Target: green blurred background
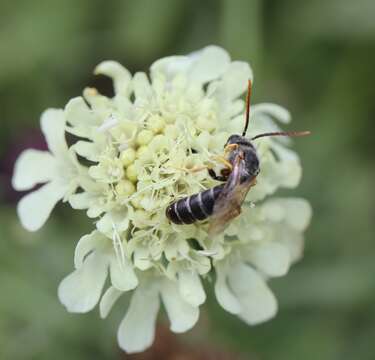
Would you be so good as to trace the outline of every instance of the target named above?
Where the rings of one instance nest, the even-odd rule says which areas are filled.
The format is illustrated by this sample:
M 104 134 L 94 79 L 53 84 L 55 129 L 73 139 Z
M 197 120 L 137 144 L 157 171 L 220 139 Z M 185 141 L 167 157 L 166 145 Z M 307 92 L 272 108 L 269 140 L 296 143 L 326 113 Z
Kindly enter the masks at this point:
M 311 360 L 340 359 L 375 359 L 375 252 L 374 237 L 375 203 L 374 198 L 375 170 L 373 153 L 375 110 L 375 2 L 371 0 L 282 1 L 260 0 L 162 0 L 112 1 L 86 0 L 12 1 L 0 0 L 0 329 L 0 359 L 119 359 L 115 333 L 124 309 L 119 305 L 108 319 L 101 322 L 97 310 L 87 315 L 69 315 L 58 302 L 56 291 L 58 283 L 73 267 L 73 253 L 76 240 L 91 227 L 84 215 L 61 204 L 42 231 L 31 234 L 20 228 L 15 211 L 17 196 L 8 188 L 13 160 L 24 146 L 41 146 L 38 127 L 40 114 L 46 107 L 63 107 L 70 98 L 78 95 L 87 84 L 108 92 L 111 84 L 106 78 L 94 78 L 92 71 L 96 64 L 105 59 L 119 60 L 131 71 L 146 70 L 154 60 L 167 55 L 188 53 L 209 44 L 218 44 L 227 49 L 234 59 L 250 61 L 255 73 L 254 102 L 270 101 L 284 105 L 292 111 L 294 121 L 291 128 L 313 130 L 313 136 L 294 141 L 303 161 L 304 175 L 300 188 L 282 194 L 309 198 L 314 210 L 313 222 L 306 235 L 305 257 L 287 276 L 270 283 L 280 302 L 280 312 L 273 321 L 251 328 L 219 308 L 212 298 L 205 306 L 200 322 L 191 333 L 180 337 L 184 341 L 200 344 L 208 343 L 243 354 L 245 359 Z

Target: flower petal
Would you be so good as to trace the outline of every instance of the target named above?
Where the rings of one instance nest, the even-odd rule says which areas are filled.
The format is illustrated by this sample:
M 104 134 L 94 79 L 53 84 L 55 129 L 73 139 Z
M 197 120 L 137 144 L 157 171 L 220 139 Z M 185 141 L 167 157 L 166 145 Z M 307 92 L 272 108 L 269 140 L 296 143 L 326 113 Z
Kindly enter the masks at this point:
M 161 296 L 169 319 L 171 323 L 170 330 L 176 333 L 181 333 L 186 331 L 190 329 L 195 325 L 199 318 L 199 308 L 191 305 L 185 301 L 180 295 L 177 283 L 169 280 L 165 280 L 162 284 L 161 291 Z
M 40 188 L 23 197 L 18 204 L 17 209 L 18 215 L 23 226 L 25 228 L 30 231 L 35 231 L 39 229 L 43 226 L 57 202 L 63 198 L 68 188 L 62 186 L 56 182 L 52 181 L 44 185 Z
M 97 126 L 99 123 L 99 119 L 96 117 L 82 97 L 77 97 L 70 100 L 67 104 L 65 108 L 65 114 L 66 122 L 73 126 L 82 126 L 86 128 L 90 126 Z
M 254 270 L 248 266 L 240 263 L 235 265 L 229 273 L 229 283 L 235 295 L 238 299 L 241 305 L 241 312 L 238 316 L 247 323 L 253 325 L 266 321 L 273 317 L 277 311 L 277 303 L 275 297 L 266 284 L 263 278 Z
M 222 82 L 220 85 L 221 93 L 221 97 L 230 100 L 234 100 L 240 96 L 246 91 L 247 87 L 247 79 L 253 80 L 253 74 L 251 69 L 248 63 L 239 61 L 235 61 L 230 64 L 225 72 L 222 77 Z
M 116 94 L 129 95 L 131 88 L 131 74 L 127 69 L 117 62 L 113 61 L 104 61 L 97 66 L 94 71 L 95 74 L 100 74 L 108 76 L 112 78 L 114 82 L 114 86 Z
M 112 104 L 112 99 L 108 98 L 108 97 L 101 94 L 95 88 L 87 87 L 83 90 L 83 97 L 90 107 L 98 117 L 101 121 L 99 122 L 102 123 L 104 119 L 111 115 L 113 111 Z
M 70 274 L 60 283 L 58 290 L 58 296 L 62 304 L 66 307 L 69 312 L 80 313 L 84 313 L 93 309 L 98 302 L 107 276 L 108 260 L 101 253 L 94 252 L 88 256 L 81 267 Z
M 311 205 L 305 199 L 297 198 L 289 198 L 287 199 L 275 199 L 275 201 L 280 201 L 287 208 L 286 213 L 286 221 L 289 226 L 296 230 L 300 231 L 304 231 L 307 227 L 311 221 L 312 213 Z
M 148 269 L 152 266 L 152 262 L 150 260 L 150 255 L 148 249 L 144 247 L 139 246 L 134 249 L 134 263 L 135 267 L 143 271 Z
M 88 254 L 93 251 L 104 245 L 106 241 L 105 237 L 97 231 L 94 231 L 89 234 L 87 234 L 81 237 L 75 249 L 74 260 L 74 264 L 76 269 L 82 267 L 85 259 Z
M 93 196 L 92 195 L 85 191 L 86 192 L 77 193 L 70 195 L 69 199 L 68 200 L 73 209 L 80 210 L 87 209 L 90 207 L 93 200 Z
M 95 162 L 99 161 L 99 157 L 102 149 L 96 143 L 85 141 L 78 141 L 72 146 L 75 152 L 79 155 L 85 158 L 90 161 Z
M 97 229 L 104 234 L 106 234 L 109 238 L 113 238 L 117 233 L 121 233 L 127 229 L 129 224 L 129 220 L 127 216 L 125 209 L 124 211 L 111 211 L 104 214 L 101 218 L 96 224 Z
M 135 273 L 131 264 L 130 264 L 126 258 L 122 263 L 121 259 L 117 259 L 115 256 L 112 256 L 110 262 L 110 272 L 111 282 L 113 286 L 119 290 L 123 291 L 127 291 L 135 288 L 138 284 L 138 279 Z
M 15 190 L 20 191 L 31 189 L 36 185 L 40 183 L 44 183 L 52 179 L 56 171 L 56 160 L 49 152 L 29 149 L 22 152 L 15 163 L 14 174 L 12 180 L 12 185 Z M 34 170 L 38 168 L 38 172 Z
M 217 300 L 222 307 L 227 311 L 233 314 L 239 314 L 241 310 L 241 306 L 238 300 L 229 287 L 227 281 L 227 274 L 228 270 L 225 265 L 220 262 L 215 265 L 216 274 L 215 293 Z
M 276 104 L 270 103 L 260 103 L 262 104 L 257 104 L 253 106 L 252 107 L 252 114 L 254 117 L 260 114 L 268 115 L 269 116 L 281 122 L 286 124 L 290 122 L 291 120 L 291 116 L 289 111 L 281 106 Z
M 272 277 L 283 276 L 288 272 L 291 262 L 290 255 L 288 249 L 284 246 L 278 243 L 274 242 L 264 243 L 251 249 L 249 252 L 248 258 L 252 263 L 254 265 L 265 274 Z
M 302 257 L 304 248 L 304 239 L 303 234 L 299 231 L 297 231 L 285 226 L 279 226 L 277 235 L 278 241 L 282 244 L 288 249 L 290 256 L 291 262 L 294 263 Z
M 150 68 L 151 78 L 154 80 L 156 76 L 162 74 L 169 79 L 173 78 L 177 73 L 185 73 L 192 64 L 192 59 L 186 56 L 171 56 L 163 58 L 156 61 L 152 64 Z
M 202 50 L 198 52 L 190 54 L 189 57 L 193 57 L 194 61 L 188 71 L 188 76 L 191 81 L 202 84 L 218 78 L 225 73 L 230 63 L 230 58 L 228 53 L 223 49 L 217 46 L 207 46 Z
M 133 85 L 135 97 L 138 99 L 146 99 L 146 100 L 150 98 L 152 94 L 152 89 L 149 81 L 146 74 L 142 72 L 138 72 L 134 75 L 133 80 Z
M 285 147 L 278 144 L 274 141 L 272 144 L 272 148 L 275 152 L 279 158 L 279 160 L 273 168 L 274 176 L 278 178 L 279 185 L 289 188 L 294 188 L 299 184 L 302 174 L 302 167 L 301 167 L 298 155 L 293 151 Z
M 160 303 L 157 287 L 150 283 L 144 283 L 143 287 L 138 287 L 135 291 L 133 295 L 127 312 L 119 327 L 117 336 L 119 345 L 122 349 L 129 353 L 141 352 L 148 348 L 153 343 L 155 332 L 155 325 Z
M 106 291 L 102 297 L 99 304 L 100 317 L 102 318 L 106 318 L 115 303 L 123 293 L 123 292 L 111 286 Z
M 196 307 L 204 303 L 206 299 L 206 295 L 204 290 L 199 276 L 197 272 L 192 270 L 178 271 L 178 276 L 179 290 L 182 297 L 184 299 L 190 304 Z
M 65 155 L 68 150 L 65 138 L 65 119 L 63 110 L 59 109 L 49 109 L 44 111 L 41 117 L 41 128 L 43 133 L 45 137 L 49 148 L 51 152 L 55 155 Z

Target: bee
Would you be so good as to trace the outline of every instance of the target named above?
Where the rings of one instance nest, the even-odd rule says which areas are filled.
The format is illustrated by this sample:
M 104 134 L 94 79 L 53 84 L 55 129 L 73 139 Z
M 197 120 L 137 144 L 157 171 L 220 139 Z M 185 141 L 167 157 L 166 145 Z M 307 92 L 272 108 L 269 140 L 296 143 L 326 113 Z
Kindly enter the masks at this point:
M 208 171 L 211 177 L 224 183 L 190 196 L 181 199 L 170 204 L 166 210 L 166 215 L 169 220 L 176 224 L 191 224 L 197 221 L 201 221 L 210 217 L 211 220 L 209 230 L 210 235 L 218 234 L 236 217 L 241 213 L 241 207 L 251 187 L 256 185 L 256 178 L 260 171 L 260 161 L 255 147 L 252 142 L 262 137 L 275 136 L 302 136 L 309 135 L 310 131 L 293 132 L 272 132 L 259 134 L 249 139 L 245 137 L 249 125 L 250 113 L 250 101 L 252 89 L 252 83 L 249 79 L 246 101 L 246 107 L 245 124 L 244 129 L 241 135 L 234 134 L 229 137 L 224 147 L 224 152 L 227 156 L 222 159 L 227 167 L 221 171 L 221 175 L 217 175 L 211 168 Z

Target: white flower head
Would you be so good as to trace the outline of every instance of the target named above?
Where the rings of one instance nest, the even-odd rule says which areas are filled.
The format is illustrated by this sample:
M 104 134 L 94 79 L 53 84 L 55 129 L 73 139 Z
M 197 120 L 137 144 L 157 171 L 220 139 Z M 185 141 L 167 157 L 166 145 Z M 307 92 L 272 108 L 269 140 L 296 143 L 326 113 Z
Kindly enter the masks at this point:
M 241 97 L 247 89 L 247 80 L 253 78 L 251 67 L 246 62 L 232 61 L 226 51 L 216 46 L 209 46 L 190 55 L 168 57 L 157 61 L 150 67 L 150 75 L 140 72 L 133 75 L 117 62 L 105 61 L 97 66 L 94 72 L 113 78 L 115 94 L 111 99 L 90 88 L 84 90 L 83 96 L 70 100 L 64 110 L 49 110 L 42 118 L 42 128 L 47 138 L 51 154 L 28 150 L 17 161 L 13 184 L 17 190 L 31 189 L 36 183 L 46 183 L 42 188 L 26 196 L 19 204 L 19 214 L 24 227 L 34 231 L 41 226 L 58 200 L 68 200 L 73 208 L 86 210 L 88 217 L 94 219 L 95 230 L 79 239 L 74 260 L 75 270 L 60 283 L 59 298 L 69 312 L 88 312 L 99 303 L 101 317 L 105 317 L 122 293 L 133 290 L 129 307 L 118 331 L 118 344 L 128 352 L 141 352 L 153 343 L 156 317 L 162 300 L 174 332 L 183 332 L 193 327 L 199 316 L 199 308 L 207 299 L 202 281 L 212 274 L 215 278 L 215 294 L 221 306 L 250 324 L 255 324 L 269 319 L 276 313 L 277 301 L 266 283 L 268 278 L 285 275 L 291 264 L 301 256 L 303 245 L 303 233 L 309 222 L 311 211 L 308 203 L 301 199 L 264 199 L 282 187 L 291 188 L 298 185 L 301 175 L 300 161 L 287 139 L 264 138 L 256 143 L 261 169 L 257 185 L 252 188 L 242 208 L 243 214 L 234 220 L 222 233 L 215 237 L 208 236 L 209 220 L 187 225 L 172 224 L 164 212 L 170 203 L 210 188 L 218 184 L 208 173 L 207 168 L 221 169 L 216 157 L 223 155 L 223 147 L 230 135 L 241 133 L 244 125 L 244 102 Z M 265 103 L 252 106 L 248 137 L 262 132 L 279 131 L 279 126 L 290 122 L 290 113 L 278 105 Z M 71 133 L 76 139 L 69 148 L 65 141 L 65 133 Z M 111 285 L 102 293 L 108 275 Z M 37 165 L 42 171 L 34 172 Z M 34 208 L 41 211 L 36 215 Z
M 79 175 L 84 170 L 77 161 L 76 156 L 72 150 L 68 148 L 65 138 L 65 118 L 63 110 L 49 109 L 42 114 L 41 121 L 41 125 L 42 131 L 46 139 L 50 152 L 31 149 L 25 150 L 18 158 L 15 165 L 14 175 L 12 181 L 13 187 L 17 190 L 22 191 L 31 189 L 39 184 L 44 184 L 42 187 L 22 198 L 18 205 L 18 214 L 22 224 L 28 231 L 36 231 L 44 224 L 57 202 L 62 199 L 66 201 L 70 195 L 74 193 L 79 185 Z

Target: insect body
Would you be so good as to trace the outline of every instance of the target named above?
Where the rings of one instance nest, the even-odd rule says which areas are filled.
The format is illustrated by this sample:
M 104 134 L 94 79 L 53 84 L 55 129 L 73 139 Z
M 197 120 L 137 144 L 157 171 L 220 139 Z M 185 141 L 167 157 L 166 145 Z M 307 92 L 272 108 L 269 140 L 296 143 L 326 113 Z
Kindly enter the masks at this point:
M 183 198 L 169 205 L 166 211 L 166 215 L 173 223 L 178 224 L 189 224 L 193 223 L 198 220 L 203 220 L 212 215 L 215 203 L 218 198 L 224 187 L 224 184 L 221 184 L 204 191 L 203 191 L 191 196 Z
M 191 224 L 197 221 L 211 217 L 210 227 L 209 231 L 211 235 L 216 234 L 223 230 L 229 223 L 234 218 L 240 214 L 242 205 L 250 188 L 256 184 L 256 178 L 260 170 L 259 158 L 256 149 L 252 143 L 252 141 L 265 136 L 299 136 L 308 135 L 310 132 L 277 132 L 260 134 L 250 139 L 245 137 L 249 122 L 250 109 L 251 83 L 249 79 L 246 112 L 246 121 L 244 130 L 242 135 L 231 135 L 228 139 L 225 145 L 224 150 L 228 155 L 224 162 L 228 165 L 226 171 L 222 171 L 221 176 L 217 176 L 213 170 L 209 170 L 209 173 L 214 179 L 226 182 L 212 188 L 184 198 L 170 204 L 166 210 L 166 215 L 169 220 L 176 224 Z
M 232 146 L 235 148 L 229 155 L 228 161 L 232 167 L 230 175 L 216 176 L 214 172 L 210 171 L 211 176 L 218 180 L 227 181 L 227 184 L 221 184 L 209 189 L 188 197 L 183 198 L 173 203 L 167 208 L 166 213 L 167 217 L 173 222 L 177 224 L 190 224 L 198 220 L 203 220 L 212 215 L 215 210 L 217 200 L 223 196 L 222 194 L 225 188 L 225 195 L 229 190 L 232 191 L 238 186 L 250 183 L 259 174 L 259 160 L 255 149 L 251 143 L 246 139 L 238 135 L 232 135 L 228 140 L 226 146 Z

